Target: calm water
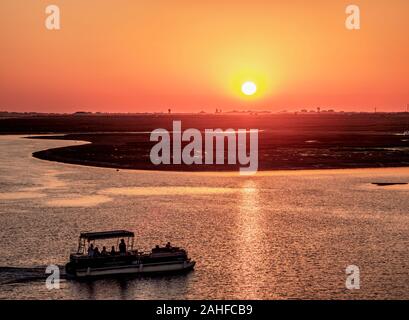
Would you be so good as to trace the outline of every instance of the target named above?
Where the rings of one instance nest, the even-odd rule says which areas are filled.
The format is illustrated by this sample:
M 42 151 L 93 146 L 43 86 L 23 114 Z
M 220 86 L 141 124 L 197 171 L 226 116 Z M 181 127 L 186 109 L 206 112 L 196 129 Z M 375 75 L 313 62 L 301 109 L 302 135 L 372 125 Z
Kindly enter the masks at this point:
M 375 181 L 409 182 L 409 169 L 384 169 L 313 171 L 263 173 L 253 177 L 241 177 L 236 174 L 169 173 L 132 171 L 75 166 L 38 160 L 31 157 L 31 152 L 59 146 L 70 145 L 77 142 L 42 140 L 30 140 L 15 136 L 0 136 L 0 298 L 75 299 L 242 299 L 337 298 L 346 299 L 369 298 L 409 298 L 409 190 L 408 186 L 376 187 L 370 184 Z M 114 229 L 133 229 L 137 235 L 137 248 L 149 250 L 154 244 L 162 244 L 168 241 L 186 248 L 197 263 L 196 270 L 187 275 L 121 280 L 99 280 L 85 283 L 63 280 L 59 290 L 48 291 L 45 285 L 44 266 L 51 264 L 64 265 L 71 250 L 75 248 L 80 231 Z M 345 289 L 345 268 L 352 264 L 359 266 L 361 271 L 361 289 L 354 292 Z

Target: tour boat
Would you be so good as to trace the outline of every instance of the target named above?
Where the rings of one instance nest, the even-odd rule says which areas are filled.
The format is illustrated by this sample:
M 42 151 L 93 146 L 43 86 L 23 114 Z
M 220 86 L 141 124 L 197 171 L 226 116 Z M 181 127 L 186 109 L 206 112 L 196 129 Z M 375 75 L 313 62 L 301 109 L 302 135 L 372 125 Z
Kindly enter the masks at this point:
M 188 257 L 187 251 L 181 248 L 171 246 L 170 243 L 163 247 L 157 246 L 147 253 L 133 249 L 134 241 L 134 233 L 130 231 L 120 230 L 115 231 L 95 232 L 86 232 L 80 234 L 77 252 L 70 255 L 70 260 L 65 267 L 67 276 L 73 278 L 83 278 L 124 275 L 149 274 L 180 272 L 189 271 L 194 268 L 195 262 Z M 116 245 L 112 246 L 112 251 L 96 252 L 95 247 L 96 241 L 100 242 L 102 240 L 108 241 L 109 240 L 116 239 Z

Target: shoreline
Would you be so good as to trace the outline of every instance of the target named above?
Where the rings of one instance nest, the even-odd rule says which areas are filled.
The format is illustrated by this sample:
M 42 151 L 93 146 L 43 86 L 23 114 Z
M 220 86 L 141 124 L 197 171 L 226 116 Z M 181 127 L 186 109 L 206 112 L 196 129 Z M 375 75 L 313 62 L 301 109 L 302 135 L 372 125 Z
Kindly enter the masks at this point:
M 79 160 L 68 161 L 67 159 L 59 160 L 44 158 L 35 155 L 36 152 L 31 155 L 35 158 L 42 161 L 46 161 L 77 166 L 107 169 L 137 171 L 159 172 L 164 173 L 164 172 L 175 173 L 195 173 L 199 174 L 203 173 L 210 174 L 230 174 L 239 173 L 238 170 L 229 169 L 231 170 L 194 170 L 196 169 L 188 170 L 179 170 L 151 168 L 127 167 L 118 166 L 114 164 L 96 163 L 90 163 Z M 340 167 L 302 168 L 280 168 L 262 169 L 258 170 L 256 174 L 261 173 L 269 173 L 292 172 L 296 173 L 305 171 L 312 172 L 328 171 L 328 172 L 356 170 L 367 170 L 374 169 L 372 170 L 393 169 L 409 169 L 409 166 L 396 165 L 398 166 L 380 166 L 376 167 L 372 166 Z
M 84 139 L 85 140 L 74 139 L 70 138 L 71 134 L 66 134 L 58 135 L 49 134 L 45 135 L 33 135 L 27 136 L 23 135 L 22 138 L 29 139 L 63 140 L 67 141 L 84 142 L 79 145 L 77 144 L 69 146 L 41 150 L 31 153 L 34 158 L 45 161 L 49 161 L 73 165 L 121 170 L 161 172 L 184 173 L 234 173 L 238 172 L 239 166 L 219 165 L 198 165 L 194 166 L 182 165 L 162 165 L 156 166 L 151 163 L 143 163 L 135 164 L 127 163 L 123 164 L 105 161 L 95 161 L 79 158 L 65 157 L 60 155 L 61 151 L 84 147 L 88 146 L 92 146 L 94 142 Z M 347 170 L 372 169 L 394 169 L 398 168 L 402 169 L 409 168 L 409 163 L 406 165 L 399 163 L 392 165 L 386 166 L 378 163 L 378 165 L 357 163 L 346 166 L 339 163 L 336 165 L 330 165 L 323 163 L 310 166 L 282 166 L 276 166 L 270 165 L 259 168 L 258 172 L 275 172 L 286 171 L 291 172 L 308 171 Z

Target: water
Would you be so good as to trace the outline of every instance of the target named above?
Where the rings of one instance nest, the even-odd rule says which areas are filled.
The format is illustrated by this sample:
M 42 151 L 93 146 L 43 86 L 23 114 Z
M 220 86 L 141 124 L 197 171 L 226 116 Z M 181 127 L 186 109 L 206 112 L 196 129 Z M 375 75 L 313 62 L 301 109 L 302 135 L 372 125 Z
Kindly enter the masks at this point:
M 277 172 L 265 172 L 253 177 L 242 177 L 235 173 L 179 173 L 130 171 L 69 165 L 38 160 L 31 157 L 31 152 L 80 142 L 24 139 L 18 136 L 0 136 L 0 298 L 15 299 L 267 299 L 311 298 L 326 299 L 354 299 L 409 298 L 409 186 L 377 187 L 370 182 L 409 182 L 409 169 L 380 169 Z M 136 247 L 146 250 L 168 241 L 188 249 L 189 253 L 197 262 L 195 271 L 185 275 L 79 282 L 62 279 L 60 290 L 48 290 L 45 285 L 45 266 L 52 264 L 64 266 L 71 250 L 75 248 L 80 230 L 130 229 L 137 233 Z M 345 287 L 347 265 L 358 265 L 361 272 L 361 290 L 349 291 Z

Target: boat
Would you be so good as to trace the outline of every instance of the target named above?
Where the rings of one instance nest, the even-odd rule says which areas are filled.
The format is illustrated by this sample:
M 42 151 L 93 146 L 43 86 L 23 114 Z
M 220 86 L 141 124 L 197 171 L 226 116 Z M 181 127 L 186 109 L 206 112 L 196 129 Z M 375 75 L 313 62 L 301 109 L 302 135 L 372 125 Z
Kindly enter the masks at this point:
M 404 131 L 403 135 L 405 136 L 409 136 L 409 130 L 405 130 L 407 131 Z
M 85 278 L 127 275 L 156 274 L 162 274 L 178 272 L 186 272 L 194 269 L 195 262 L 188 257 L 187 251 L 181 248 L 172 246 L 169 242 L 163 247 L 157 246 L 149 252 L 138 251 L 133 249 L 135 236 L 134 232 L 123 230 L 113 230 L 115 231 L 91 232 L 84 232 L 80 233 L 77 252 L 70 254 L 69 262 L 65 266 L 66 274 L 68 278 Z M 104 250 L 101 252 L 97 251 L 96 242 L 100 243 L 101 241 L 117 243 L 112 248 L 111 253 Z

